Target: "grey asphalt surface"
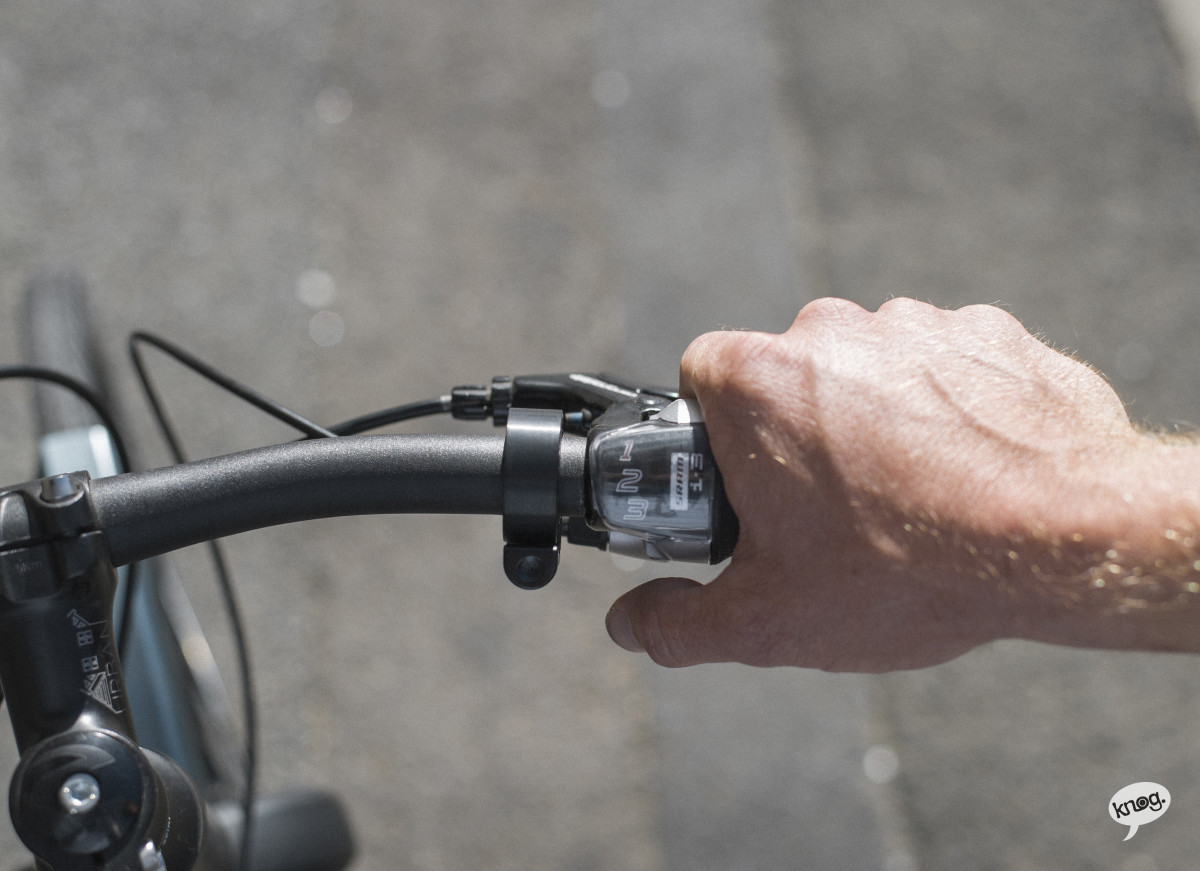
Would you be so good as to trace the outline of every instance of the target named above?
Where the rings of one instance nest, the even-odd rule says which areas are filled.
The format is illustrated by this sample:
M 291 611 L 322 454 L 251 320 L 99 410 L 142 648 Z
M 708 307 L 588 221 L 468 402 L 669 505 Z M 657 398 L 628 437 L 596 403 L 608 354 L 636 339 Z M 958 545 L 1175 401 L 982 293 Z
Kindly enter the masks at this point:
M 268 394 L 320 420 L 330 421 L 505 373 L 606 369 L 669 383 L 689 338 L 719 326 L 783 329 L 807 299 L 834 293 L 874 308 L 891 296 L 915 296 L 948 306 L 997 301 L 1046 338 L 1107 372 L 1137 417 L 1170 428 L 1199 420 L 1200 141 L 1170 34 L 1151 0 L 654 0 L 443 2 L 14 2 L 0 8 L 0 360 L 16 359 L 16 304 L 26 276 L 44 264 L 75 264 L 95 285 L 94 307 L 125 414 L 145 465 L 165 462 L 121 354 L 130 327 L 160 330 Z M 364 518 L 277 529 L 229 541 L 251 632 L 262 699 L 264 786 L 324 784 L 345 794 L 361 841 L 358 869 L 765 869 L 1109 869 L 1151 871 L 1193 867 L 1200 848 L 1200 670 L 1195 659 L 996 644 L 934 669 L 877 678 L 722 666 L 667 672 L 613 647 L 603 632 L 602 615 L 618 593 L 654 574 L 591 552 L 568 553 L 556 582 L 538 594 L 516 592 L 502 577 L 499 521 L 474 518 Z M 194 457 L 285 439 L 287 432 L 164 364 L 160 372 Z M 1106 804 L 1119 787 L 1145 779 L 1170 788 L 1172 809 L 1126 843 Z M 19 390 L 8 388 L 0 457 L 12 480 L 27 475 L 30 422 Z M 203 561 L 189 552 L 179 558 L 202 610 L 217 609 Z M 0 843 L 0 868 L 21 864 L 8 832 Z M 217 621 L 218 655 L 230 659 Z

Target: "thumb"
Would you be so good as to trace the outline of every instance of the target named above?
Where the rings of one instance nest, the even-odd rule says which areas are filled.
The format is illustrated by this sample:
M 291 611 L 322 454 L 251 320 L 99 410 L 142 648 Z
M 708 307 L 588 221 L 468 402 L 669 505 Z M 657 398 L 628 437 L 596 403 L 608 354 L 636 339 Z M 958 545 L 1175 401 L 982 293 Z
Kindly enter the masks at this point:
M 646 652 L 658 665 L 678 667 L 727 659 L 717 644 L 720 624 L 711 588 L 692 580 L 681 578 L 661 578 L 642 585 L 621 596 L 610 609 L 606 618 L 606 627 L 612 640 L 621 647 L 632 652 Z

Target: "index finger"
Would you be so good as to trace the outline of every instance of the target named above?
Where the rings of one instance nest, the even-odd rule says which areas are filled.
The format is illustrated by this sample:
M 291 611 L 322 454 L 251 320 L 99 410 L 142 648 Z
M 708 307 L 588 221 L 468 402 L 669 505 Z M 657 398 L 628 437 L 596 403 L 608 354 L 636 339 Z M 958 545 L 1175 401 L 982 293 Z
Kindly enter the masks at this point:
M 680 360 L 679 389 L 682 396 L 699 400 L 703 407 L 705 396 L 722 384 L 729 375 L 737 372 L 743 359 L 753 353 L 753 349 L 772 334 L 744 330 L 723 330 L 702 334 L 691 342 Z

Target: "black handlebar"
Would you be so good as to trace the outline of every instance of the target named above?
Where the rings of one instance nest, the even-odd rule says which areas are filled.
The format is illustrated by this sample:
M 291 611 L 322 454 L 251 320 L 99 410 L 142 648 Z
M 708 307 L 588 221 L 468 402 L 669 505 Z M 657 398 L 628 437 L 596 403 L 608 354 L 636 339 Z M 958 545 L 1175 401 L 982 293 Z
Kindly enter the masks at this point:
M 380 435 L 322 438 L 268 447 L 145 472 L 89 480 L 86 473 L 63 474 L 0 491 L 0 676 L 23 761 L 13 785 L 18 833 L 51 868 L 225 868 L 229 848 L 211 837 L 199 844 L 203 809 L 170 759 L 138 751 L 112 632 L 113 568 L 194 544 L 272 525 L 339 516 L 390 513 L 503 515 L 505 573 L 518 587 L 537 589 L 554 576 L 564 526 L 568 540 L 650 558 L 717 563 L 731 555 L 739 530 L 710 450 L 700 406 L 666 392 L 629 388 L 598 376 L 572 375 L 494 380 L 490 387 L 456 389 L 448 404 L 457 418 L 491 419 L 505 427 L 505 435 Z M 113 803 L 82 812 L 63 802 L 62 789 L 75 780 Z
M 261 448 L 167 468 L 93 480 L 90 490 L 99 526 L 104 530 L 113 565 L 123 565 L 195 543 L 273 525 L 336 516 L 389 513 L 502 514 L 504 498 L 502 470 L 504 436 L 373 435 L 311 440 Z M 558 507 L 560 516 L 575 517 L 584 515 L 584 438 L 564 434 L 559 450 Z

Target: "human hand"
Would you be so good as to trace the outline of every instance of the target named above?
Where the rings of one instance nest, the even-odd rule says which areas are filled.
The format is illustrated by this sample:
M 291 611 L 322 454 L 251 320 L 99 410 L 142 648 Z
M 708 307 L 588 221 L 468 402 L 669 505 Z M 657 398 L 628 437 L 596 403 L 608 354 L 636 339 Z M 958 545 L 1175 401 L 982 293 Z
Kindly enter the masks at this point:
M 997 638 L 1018 636 L 1091 645 L 1094 628 L 1076 629 L 1063 615 L 1082 599 L 1111 598 L 1094 583 L 1097 567 L 1112 562 L 1112 525 L 1130 516 L 1128 458 L 1143 455 L 1148 441 L 1132 426 L 1118 397 L 1097 372 L 1034 339 L 1011 315 L 987 305 L 948 311 L 908 300 L 895 299 L 873 314 L 845 300 L 826 299 L 808 305 L 785 334 L 722 332 L 702 336 L 689 347 L 681 364 L 681 389 L 704 407 L 712 448 L 742 527 L 739 544 L 726 570 L 707 586 L 675 577 L 652 581 L 620 597 L 607 616 L 615 642 L 670 667 L 717 660 L 870 672 L 933 665 Z

